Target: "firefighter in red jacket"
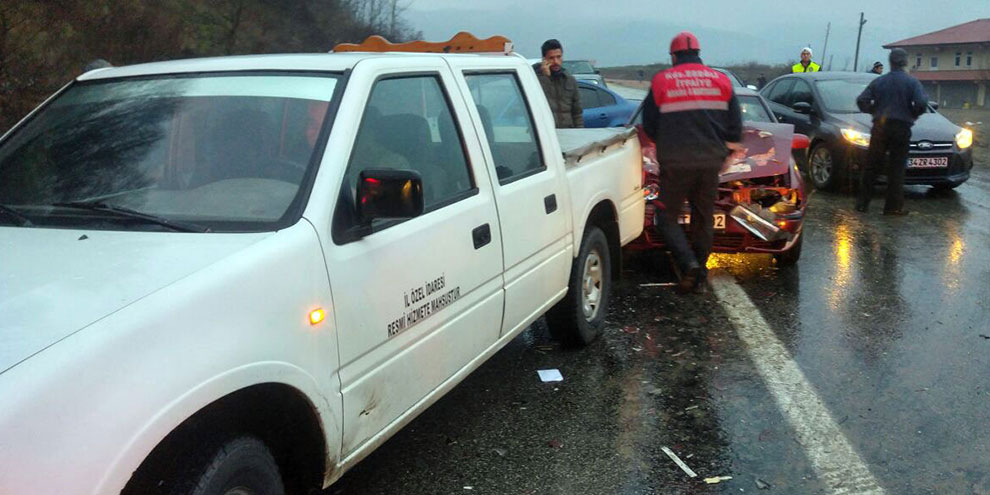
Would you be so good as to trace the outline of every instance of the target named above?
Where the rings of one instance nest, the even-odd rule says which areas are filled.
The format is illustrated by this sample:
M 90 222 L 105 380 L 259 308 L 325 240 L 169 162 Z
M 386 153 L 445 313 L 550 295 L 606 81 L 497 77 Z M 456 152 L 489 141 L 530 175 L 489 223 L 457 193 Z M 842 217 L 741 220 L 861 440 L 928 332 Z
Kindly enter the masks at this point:
M 697 38 L 689 32 L 682 32 L 672 39 L 670 49 L 673 67 L 658 73 L 653 77 L 643 113 L 643 129 L 656 143 L 660 170 L 660 201 L 665 205 L 665 213 L 659 217 L 660 230 L 682 274 L 678 287 L 679 292 L 704 292 L 707 287 L 707 261 L 712 249 L 714 204 L 716 198 L 720 172 L 731 151 L 739 149 L 742 131 L 740 107 L 727 76 L 704 65 L 699 57 L 700 47 Z M 685 198 L 691 206 L 690 229 L 690 243 L 678 221 Z

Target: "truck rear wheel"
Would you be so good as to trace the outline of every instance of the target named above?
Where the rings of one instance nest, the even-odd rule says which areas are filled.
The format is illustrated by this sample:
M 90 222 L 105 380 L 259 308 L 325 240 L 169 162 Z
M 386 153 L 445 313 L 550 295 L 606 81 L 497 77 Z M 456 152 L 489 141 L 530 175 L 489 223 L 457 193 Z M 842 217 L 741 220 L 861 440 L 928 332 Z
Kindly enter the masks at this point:
M 566 346 L 575 347 L 587 345 L 597 338 L 603 326 L 607 312 L 611 289 L 611 260 L 607 238 L 600 228 L 591 225 L 585 232 L 580 250 L 572 265 L 567 294 L 547 313 L 547 321 L 552 336 Z

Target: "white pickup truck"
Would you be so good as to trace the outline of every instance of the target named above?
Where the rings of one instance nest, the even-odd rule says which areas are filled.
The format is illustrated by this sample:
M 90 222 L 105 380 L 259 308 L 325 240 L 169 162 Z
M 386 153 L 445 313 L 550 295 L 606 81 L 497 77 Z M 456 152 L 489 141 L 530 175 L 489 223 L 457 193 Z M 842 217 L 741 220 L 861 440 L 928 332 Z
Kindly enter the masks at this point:
M 555 337 L 574 345 L 590 342 L 603 326 L 612 280 L 619 275 L 620 247 L 640 235 L 644 216 L 640 147 L 633 130 L 557 130 L 532 68 L 518 55 L 369 53 L 220 57 L 102 69 L 81 75 L 1 138 L 0 158 L 0 494 L 297 494 L 329 485 L 546 312 Z

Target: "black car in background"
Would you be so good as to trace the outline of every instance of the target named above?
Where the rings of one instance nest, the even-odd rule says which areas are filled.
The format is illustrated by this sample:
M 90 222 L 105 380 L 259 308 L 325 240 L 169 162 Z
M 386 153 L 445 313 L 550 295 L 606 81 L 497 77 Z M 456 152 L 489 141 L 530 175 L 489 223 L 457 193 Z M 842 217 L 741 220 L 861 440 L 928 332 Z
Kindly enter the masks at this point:
M 826 190 L 835 189 L 844 184 L 852 184 L 866 160 L 870 137 L 871 116 L 858 110 L 855 100 L 876 75 L 864 73 L 836 72 L 818 72 L 786 75 L 771 81 L 761 92 L 779 121 L 793 124 L 796 132 L 807 135 L 811 141 L 810 149 L 799 151 L 798 161 L 807 165 L 808 176 L 816 188 Z M 955 188 L 967 180 L 973 165 L 972 150 L 972 132 L 952 123 L 932 107 L 918 119 L 913 127 L 905 183 L 911 185 L 929 185 L 941 189 Z

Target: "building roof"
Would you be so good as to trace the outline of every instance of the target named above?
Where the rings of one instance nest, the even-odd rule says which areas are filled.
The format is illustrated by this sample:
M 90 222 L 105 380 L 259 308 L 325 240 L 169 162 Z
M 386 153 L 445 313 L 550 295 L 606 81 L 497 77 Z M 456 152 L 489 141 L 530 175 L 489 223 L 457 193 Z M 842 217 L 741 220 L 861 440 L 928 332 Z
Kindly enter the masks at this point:
M 990 71 L 984 70 L 940 70 L 936 71 L 914 71 L 910 73 L 921 81 L 967 81 L 990 80 Z
M 890 48 L 914 46 L 952 44 L 990 42 L 990 18 L 984 18 L 921 35 L 884 45 L 883 48 Z

